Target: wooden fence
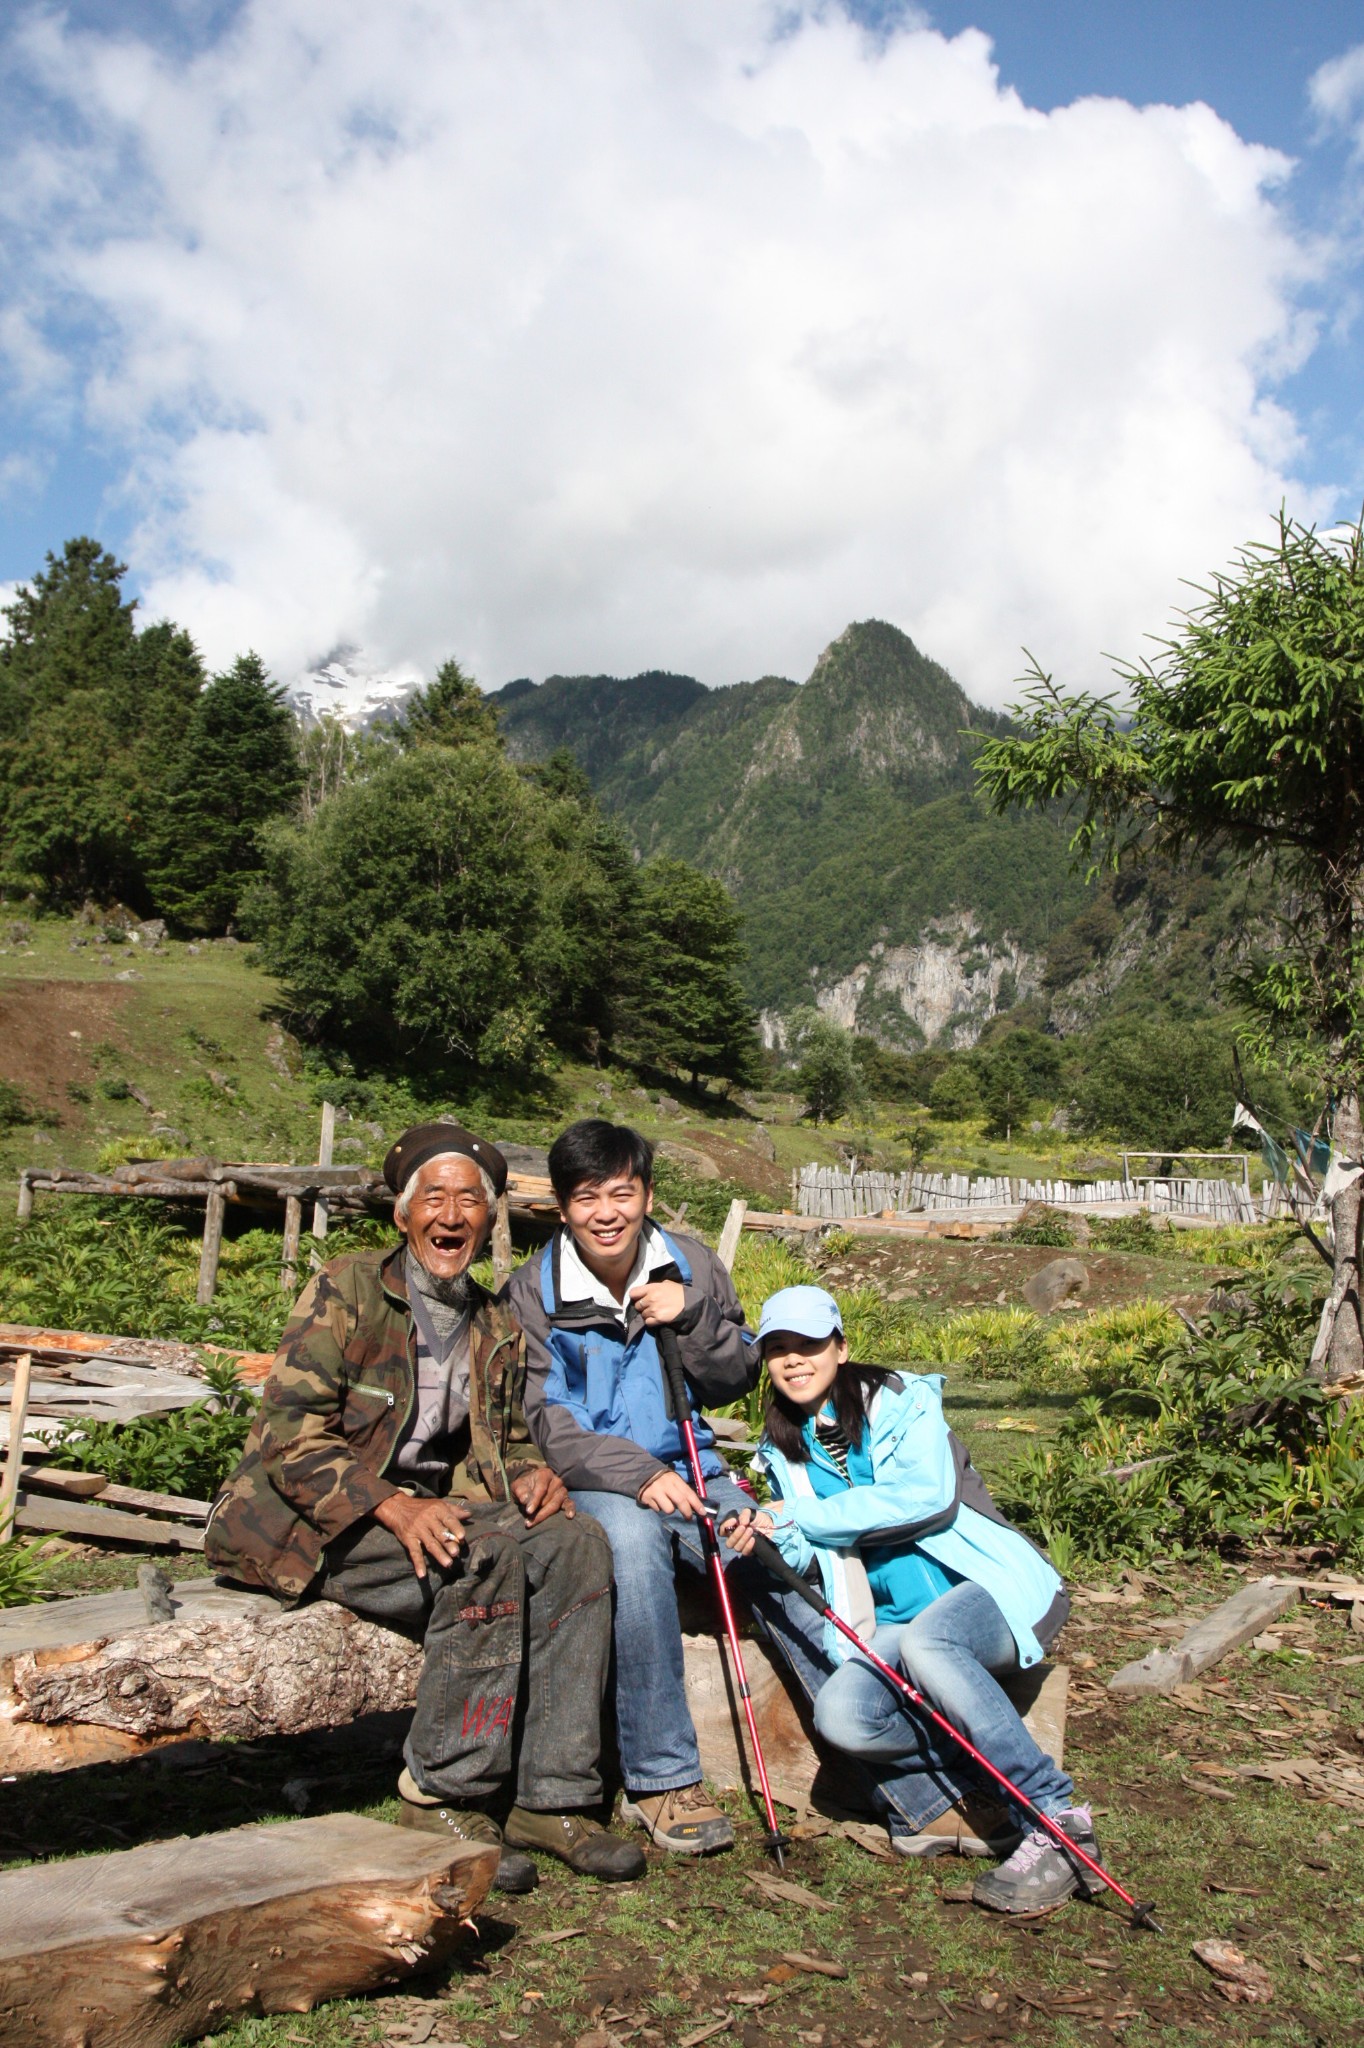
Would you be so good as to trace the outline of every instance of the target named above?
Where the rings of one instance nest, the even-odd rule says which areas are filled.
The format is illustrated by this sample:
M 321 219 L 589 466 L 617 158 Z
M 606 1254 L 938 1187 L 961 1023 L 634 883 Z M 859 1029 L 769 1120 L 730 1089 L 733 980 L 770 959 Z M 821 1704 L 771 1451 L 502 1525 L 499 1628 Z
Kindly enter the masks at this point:
M 797 1214 L 834 1219 L 969 1208 L 1016 1208 L 1033 1201 L 1064 1209 L 1095 1209 L 1116 1204 L 1163 1213 L 1178 1213 L 1232 1223 L 1255 1223 L 1284 1212 L 1283 1191 L 1270 1184 L 1259 1198 L 1246 1185 L 1215 1177 L 1128 1177 L 1081 1182 L 1008 1176 L 846 1170 L 811 1164 L 792 1172 L 792 1201 Z

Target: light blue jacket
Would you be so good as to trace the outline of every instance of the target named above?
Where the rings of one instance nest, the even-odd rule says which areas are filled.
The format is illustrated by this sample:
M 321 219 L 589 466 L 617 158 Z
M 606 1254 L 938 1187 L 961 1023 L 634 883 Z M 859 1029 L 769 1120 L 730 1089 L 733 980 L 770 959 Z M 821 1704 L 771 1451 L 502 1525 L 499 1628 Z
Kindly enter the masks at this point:
M 788 1562 L 803 1573 L 818 1559 L 827 1605 L 856 1628 L 855 1589 L 846 1565 L 865 1541 L 869 1547 L 910 1540 L 944 1568 L 982 1587 L 996 1601 L 1014 1637 L 1022 1669 L 1040 1662 L 1064 1621 L 1069 1607 L 1061 1580 L 1043 1553 L 1002 1517 L 942 1414 L 941 1375 L 894 1374 L 873 1394 L 865 1443 L 875 1478 L 822 1499 L 815 1495 L 806 1465 L 790 1461 L 765 1437 L 757 1457 L 777 1497 L 768 1510 L 775 1522 L 774 1537 Z M 836 1662 L 850 1654 L 844 1638 L 826 1622 L 826 1647 Z M 813 1458 L 829 1463 L 807 1423 L 805 1436 Z

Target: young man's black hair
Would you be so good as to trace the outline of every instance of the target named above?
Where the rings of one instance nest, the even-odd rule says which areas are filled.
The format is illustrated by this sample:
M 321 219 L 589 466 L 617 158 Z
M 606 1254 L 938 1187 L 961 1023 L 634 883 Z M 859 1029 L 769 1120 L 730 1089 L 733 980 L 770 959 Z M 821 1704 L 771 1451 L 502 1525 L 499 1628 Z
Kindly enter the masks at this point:
M 638 1179 L 647 1189 L 652 1183 L 653 1146 L 641 1133 L 626 1125 L 615 1125 L 603 1118 L 587 1118 L 570 1125 L 555 1141 L 548 1154 L 549 1173 L 556 1197 L 562 1205 L 582 1184 L 596 1185 L 618 1176 Z

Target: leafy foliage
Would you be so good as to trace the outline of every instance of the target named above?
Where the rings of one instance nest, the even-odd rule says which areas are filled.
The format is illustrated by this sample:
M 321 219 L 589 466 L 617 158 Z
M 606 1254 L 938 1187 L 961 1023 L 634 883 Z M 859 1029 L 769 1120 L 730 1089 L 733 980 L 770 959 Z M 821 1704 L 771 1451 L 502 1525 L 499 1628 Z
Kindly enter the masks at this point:
M 853 1035 L 828 1017 L 808 1008 L 796 1012 L 791 1025 L 792 1048 L 797 1056 L 795 1083 L 805 1102 L 805 1113 L 817 1124 L 846 1115 L 862 1098 L 862 1070 L 856 1057 Z
M 32 1541 L 14 1540 L 6 1544 L 0 1544 L 0 1609 L 28 1604 L 41 1598 L 46 1585 L 47 1569 L 43 1558 L 39 1555 L 40 1545 Z
M 1364 1555 L 1364 1406 L 1337 1402 L 1302 1372 L 1317 1312 L 1312 1275 L 1286 1283 L 1282 1274 L 1254 1285 L 1243 1309 L 1204 1317 L 1192 1342 L 1186 1335 L 1130 1362 L 1122 1381 L 1077 1403 L 1054 1449 L 1032 1451 L 1011 1470 L 1000 1500 L 1050 1547 L 1056 1541 L 1078 1559 L 1141 1558 L 1205 1549 L 1244 1550 L 1264 1540 L 1328 1542 L 1343 1555 Z
M 121 1424 L 84 1421 L 71 1424 L 53 1443 L 49 1462 L 65 1469 L 102 1472 L 111 1482 L 191 1499 L 211 1499 L 238 1462 L 257 1407 L 257 1397 L 239 1385 L 232 1365 L 219 1363 L 205 1368 L 211 1396 L 186 1408 Z
M 422 1044 L 481 1068 L 535 1065 L 557 997 L 572 1011 L 578 990 L 564 986 L 559 934 L 548 914 L 544 884 L 549 852 L 546 811 L 498 750 L 473 744 L 455 749 L 433 745 L 388 755 L 364 780 L 347 784 L 304 821 L 274 826 L 266 837 L 265 870 L 245 909 L 264 962 L 284 980 L 292 1013 L 308 1034 L 385 1056 Z

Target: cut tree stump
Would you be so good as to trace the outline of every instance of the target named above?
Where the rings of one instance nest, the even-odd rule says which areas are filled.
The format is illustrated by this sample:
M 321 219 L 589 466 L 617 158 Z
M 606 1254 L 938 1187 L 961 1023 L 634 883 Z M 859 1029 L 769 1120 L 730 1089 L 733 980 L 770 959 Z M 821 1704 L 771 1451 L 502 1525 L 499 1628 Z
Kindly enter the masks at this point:
M 482 1902 L 496 1869 L 496 1847 L 456 1843 L 357 1816 L 335 1815 L 175 1840 L 122 1852 L 16 1869 L 0 1876 L 0 2040 L 37 2048 L 171 2048 L 221 2026 L 236 2013 L 302 2012 L 327 1999 L 369 1991 L 445 1960 L 461 1941 L 461 1925 Z
M 1172 1649 L 1156 1649 L 1119 1670 L 1109 1681 L 1110 1691 L 1161 1694 L 1191 1680 L 1231 1651 L 1240 1647 L 1301 1599 L 1300 1584 L 1268 1577 L 1244 1587 L 1192 1626 Z

